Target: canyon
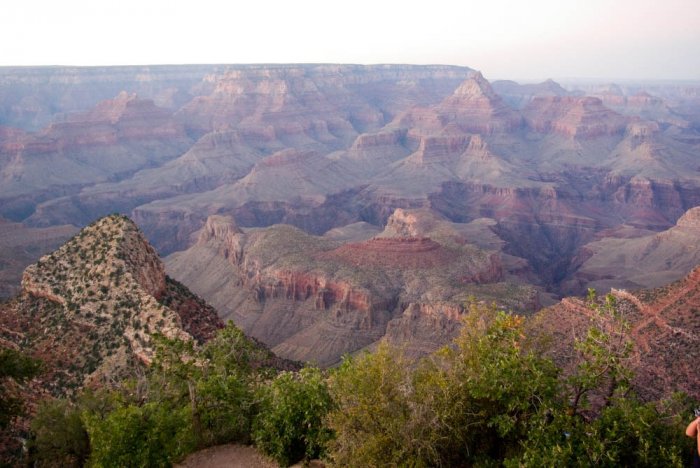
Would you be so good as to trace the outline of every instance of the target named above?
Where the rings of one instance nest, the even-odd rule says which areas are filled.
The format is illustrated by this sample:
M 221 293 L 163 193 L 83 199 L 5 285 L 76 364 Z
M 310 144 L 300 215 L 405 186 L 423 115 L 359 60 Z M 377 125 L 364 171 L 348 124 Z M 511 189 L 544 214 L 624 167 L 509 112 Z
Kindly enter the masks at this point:
M 700 83 L 626 83 L 618 84 L 492 82 L 468 67 L 395 65 L 327 65 L 239 65 L 67 68 L 0 68 L 0 228 L 3 233 L 0 261 L 0 294 L 6 298 L 20 290 L 21 271 L 96 219 L 114 212 L 129 215 L 165 260 L 166 271 L 213 305 L 224 320 L 229 319 L 285 357 L 331 365 L 343 354 L 369 348 L 381 337 L 407 344 L 407 353 L 427 353 L 455 334 L 465 302 L 471 298 L 529 314 L 567 295 L 581 295 L 591 286 L 601 291 L 658 287 L 681 278 L 695 267 L 698 257 L 700 183 Z

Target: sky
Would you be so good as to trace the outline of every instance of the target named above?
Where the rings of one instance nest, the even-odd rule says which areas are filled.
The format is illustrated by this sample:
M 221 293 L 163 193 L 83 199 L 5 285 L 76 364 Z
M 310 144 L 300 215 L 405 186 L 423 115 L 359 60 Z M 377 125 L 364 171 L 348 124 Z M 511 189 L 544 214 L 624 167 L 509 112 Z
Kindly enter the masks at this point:
M 479 70 L 489 79 L 536 80 L 550 78 L 651 79 L 700 79 L 700 0 L 418 0 L 246 0 L 3 0 L 0 9 L 0 65 L 118 65 L 244 63 L 397 63 L 465 65 Z

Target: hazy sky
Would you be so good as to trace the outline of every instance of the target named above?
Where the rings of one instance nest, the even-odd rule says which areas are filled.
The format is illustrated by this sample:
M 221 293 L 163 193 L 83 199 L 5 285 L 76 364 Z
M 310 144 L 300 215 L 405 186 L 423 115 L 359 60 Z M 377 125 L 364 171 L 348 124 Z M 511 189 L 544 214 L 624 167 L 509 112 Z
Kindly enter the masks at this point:
M 0 65 L 104 65 L 129 64 L 334 62 L 339 63 L 435 63 L 465 65 L 481 70 L 487 78 L 537 79 L 570 77 L 700 79 L 700 0 L 428 0 L 334 0 L 227 0 L 2 0 L 0 11 Z

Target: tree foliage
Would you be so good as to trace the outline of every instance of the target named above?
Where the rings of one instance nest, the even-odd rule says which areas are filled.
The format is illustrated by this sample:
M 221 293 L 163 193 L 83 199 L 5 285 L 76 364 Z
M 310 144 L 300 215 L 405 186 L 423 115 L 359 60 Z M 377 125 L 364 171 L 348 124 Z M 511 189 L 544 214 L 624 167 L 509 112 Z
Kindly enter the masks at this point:
M 333 435 L 328 428 L 324 427 L 323 421 L 333 404 L 327 385 L 320 371 L 316 368 L 305 368 L 298 372 L 282 372 L 267 385 L 260 387 L 260 406 L 254 422 L 253 436 L 256 446 L 283 466 L 287 466 L 300 460 L 317 458 L 322 455 L 326 445 Z
M 630 351 L 625 324 L 616 313 L 614 302 L 608 298 L 601 306 L 591 298 L 592 326 L 575 344 L 578 359 L 576 371 L 565 375 L 548 359 L 535 350 L 524 333 L 523 318 L 472 304 L 460 336 L 450 345 L 418 363 L 408 364 L 398 351 L 383 343 L 375 353 L 346 360 L 329 381 L 337 407 L 327 419 L 337 438 L 329 445 L 330 459 L 342 466 L 530 466 L 681 466 L 690 450 L 689 441 L 683 437 L 682 407 L 668 402 L 641 403 L 630 393 L 627 361 Z
M 80 407 L 66 400 L 56 399 L 42 402 L 31 424 L 34 437 L 31 443 L 31 458 L 35 465 L 42 466 L 71 466 L 78 467 L 85 465 L 90 453 L 90 443 L 87 431 L 81 417 L 81 411 Z

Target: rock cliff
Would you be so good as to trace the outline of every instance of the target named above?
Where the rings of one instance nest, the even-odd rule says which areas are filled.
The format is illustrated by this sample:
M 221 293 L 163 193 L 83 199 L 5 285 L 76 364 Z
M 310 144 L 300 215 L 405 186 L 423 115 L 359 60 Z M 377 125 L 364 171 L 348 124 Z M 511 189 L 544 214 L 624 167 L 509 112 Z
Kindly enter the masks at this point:
M 286 358 L 315 361 L 322 365 L 335 364 L 341 355 L 370 345 L 385 335 L 404 342 L 410 352 L 423 353 L 449 340 L 458 327 L 463 303 L 470 293 L 497 300 L 522 310 L 533 310 L 537 302 L 537 293 L 530 288 L 505 283 L 506 269 L 498 252 L 479 249 L 464 238 L 470 227 L 455 225 L 431 212 L 396 210 L 383 234 L 363 241 L 337 241 L 330 237 L 311 236 L 291 226 L 279 225 L 264 229 L 241 230 L 230 217 L 210 216 L 200 233 L 196 244 L 188 250 L 171 255 L 166 259 L 168 271 L 220 309 L 224 317 L 232 319 L 247 332 L 273 348 L 275 352 Z M 442 323 L 439 329 L 430 329 L 432 323 Z
M 115 215 L 95 221 L 58 249 L 27 268 L 23 274 L 21 295 L 3 305 L 2 322 L 3 338 L 15 341 L 23 337 L 17 344 L 46 361 L 49 370 L 43 377 L 50 392 L 58 394 L 92 383 L 106 382 L 132 371 L 136 362 L 149 363 L 153 355 L 152 334 L 159 333 L 172 338 L 207 340 L 222 324 L 214 310 L 177 283 L 166 277 L 162 262 L 135 225 L 125 217 Z

